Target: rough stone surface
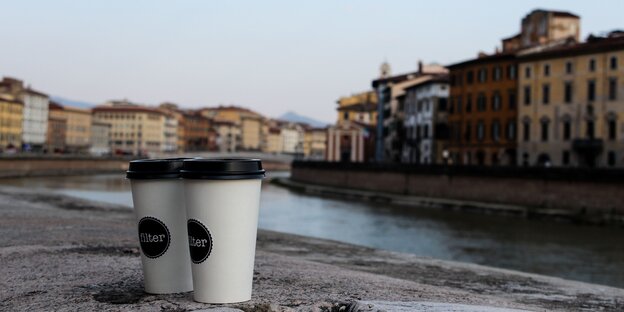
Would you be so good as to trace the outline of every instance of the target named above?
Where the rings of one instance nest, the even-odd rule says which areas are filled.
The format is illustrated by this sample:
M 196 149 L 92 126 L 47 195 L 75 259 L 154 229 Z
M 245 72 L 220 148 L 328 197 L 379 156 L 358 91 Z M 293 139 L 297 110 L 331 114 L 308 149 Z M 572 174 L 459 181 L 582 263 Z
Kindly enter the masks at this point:
M 253 294 L 251 302 L 228 305 L 210 305 L 193 302 L 191 293 L 164 295 L 150 295 L 143 292 L 139 253 L 132 212 L 126 207 L 91 202 L 53 194 L 0 186 L 0 311 L 26 310 L 173 311 L 428 311 L 503 311 L 510 309 L 537 311 L 553 310 L 624 311 L 624 289 L 615 288 L 469 264 L 450 262 L 356 246 L 330 241 L 266 231 L 259 231 Z

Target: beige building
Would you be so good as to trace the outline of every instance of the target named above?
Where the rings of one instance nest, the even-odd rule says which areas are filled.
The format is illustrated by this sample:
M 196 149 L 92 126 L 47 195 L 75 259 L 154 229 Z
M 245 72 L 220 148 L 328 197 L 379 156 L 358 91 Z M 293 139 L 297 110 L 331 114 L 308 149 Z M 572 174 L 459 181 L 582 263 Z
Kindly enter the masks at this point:
M 177 104 L 166 102 L 159 105 L 160 109 L 164 110 L 175 118 L 176 122 L 176 136 L 175 134 L 176 140 L 176 146 L 177 152 L 183 152 L 186 150 L 185 147 L 186 142 L 185 133 L 185 124 L 184 113 L 180 109 Z
M 93 119 L 97 122 L 111 124 L 110 133 L 111 151 L 116 154 L 122 153 L 137 155 L 146 155 L 150 153 L 155 153 L 162 152 L 165 145 L 165 118 L 167 114 L 163 110 L 135 105 L 104 105 L 93 108 Z
M 338 114 L 337 123 L 339 124 L 348 121 L 356 121 L 367 124 L 374 125 L 377 123 L 377 97 L 374 91 L 368 91 L 366 92 L 357 93 L 350 96 L 340 98 L 337 102 L 338 106 L 337 108 Z
M 7 149 L 20 149 L 22 140 L 23 112 L 23 103 L 10 95 L 4 94 L 0 94 L 0 151 Z
M 330 162 L 364 162 L 367 158 L 365 154 L 365 127 L 355 122 L 344 122 L 338 125 L 328 127 L 327 132 L 327 137 L 326 160 Z
M 264 117 L 258 113 L 248 109 L 236 106 L 221 106 L 217 107 L 200 109 L 202 115 L 216 122 L 230 122 L 240 128 L 240 141 L 238 141 L 239 145 L 237 145 L 236 149 L 249 150 L 261 150 L 266 143 L 264 136 L 263 138 Z
M 503 51 L 514 51 L 522 49 L 546 44 L 558 41 L 571 39 L 576 42 L 580 42 L 580 17 L 569 12 L 561 11 L 539 10 L 534 10 L 523 18 L 521 22 L 521 29 L 520 33 L 511 37 L 502 40 L 503 47 Z
M 593 37 L 584 43 L 552 48 L 519 56 L 519 89 L 518 118 L 519 125 L 518 146 L 518 158 L 521 164 L 529 165 L 605 167 L 624 167 L 624 35 L 620 32 L 613 32 L 608 37 L 600 38 Z
M 303 148 L 304 158 L 307 160 L 315 160 L 320 161 L 325 159 L 326 152 L 327 146 L 327 137 L 328 133 L 327 128 L 309 128 L 305 129 L 304 136 L 304 143 Z
M 54 102 L 50 102 L 49 107 L 49 119 L 56 119 L 65 120 L 65 139 L 63 149 L 64 151 L 74 153 L 80 153 L 87 152 L 91 143 L 91 126 L 92 118 L 90 110 L 67 106 L 63 106 Z
M 213 121 L 213 127 L 217 134 L 217 149 L 221 152 L 236 152 L 238 147 L 241 143 L 241 134 L 240 127 L 233 122 L 227 121 Z
M 283 141 L 281 133 L 281 129 L 278 127 L 270 127 L 266 136 L 266 147 L 264 152 L 277 154 L 278 153 L 282 153 L 283 149 Z

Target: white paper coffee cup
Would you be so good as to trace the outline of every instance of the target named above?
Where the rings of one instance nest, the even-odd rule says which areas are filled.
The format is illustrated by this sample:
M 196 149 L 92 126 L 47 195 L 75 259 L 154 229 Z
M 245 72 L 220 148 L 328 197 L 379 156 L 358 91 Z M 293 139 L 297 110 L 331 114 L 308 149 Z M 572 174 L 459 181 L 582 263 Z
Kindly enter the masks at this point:
M 145 292 L 153 294 L 163 294 L 185 292 L 193 290 L 190 263 L 190 257 L 187 240 L 186 213 L 183 186 L 179 171 L 182 165 L 183 159 L 155 159 L 131 161 L 127 175 L 131 182 L 134 210 L 137 222 L 138 237 L 141 250 L 141 255 Z
M 259 159 L 193 159 L 184 161 L 182 173 L 186 198 L 188 239 L 188 244 L 191 256 L 194 292 L 194 300 L 206 303 L 231 303 L 251 300 L 258 217 L 262 179 L 265 175 Z

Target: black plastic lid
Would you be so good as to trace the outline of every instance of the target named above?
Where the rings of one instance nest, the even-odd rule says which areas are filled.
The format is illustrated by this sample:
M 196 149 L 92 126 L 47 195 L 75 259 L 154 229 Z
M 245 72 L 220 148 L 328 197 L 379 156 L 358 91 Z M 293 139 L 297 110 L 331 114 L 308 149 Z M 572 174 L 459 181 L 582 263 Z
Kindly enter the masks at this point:
M 230 159 L 210 159 L 198 158 L 185 160 L 182 167 L 181 174 L 182 178 L 187 179 L 200 179 L 223 180 L 248 179 L 261 179 L 265 177 L 265 170 L 262 168 L 261 159 L 234 158 Z
M 165 159 L 143 159 L 130 161 L 128 170 L 125 175 L 129 179 L 176 179 L 180 178 L 180 170 L 182 167 L 183 161 L 191 158 L 169 158 Z

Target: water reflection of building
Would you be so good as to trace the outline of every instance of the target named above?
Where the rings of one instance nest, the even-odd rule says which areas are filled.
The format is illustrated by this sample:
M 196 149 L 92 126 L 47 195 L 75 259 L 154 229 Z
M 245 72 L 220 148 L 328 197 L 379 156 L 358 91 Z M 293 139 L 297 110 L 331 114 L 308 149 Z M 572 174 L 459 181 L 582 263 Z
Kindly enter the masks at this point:
M 374 126 L 364 124 L 357 122 L 348 121 L 327 128 L 327 145 L 326 160 L 332 162 L 363 162 L 372 161 L 374 157 L 375 138 L 373 134 Z
M 520 67 L 519 89 L 520 93 L 519 118 L 521 131 L 518 141 L 518 155 L 522 163 L 527 165 L 546 164 L 557 166 L 598 166 L 602 167 L 624 166 L 624 147 L 621 124 L 624 118 L 624 32 L 613 32 L 605 37 L 591 37 L 586 43 L 549 47 L 519 55 Z

